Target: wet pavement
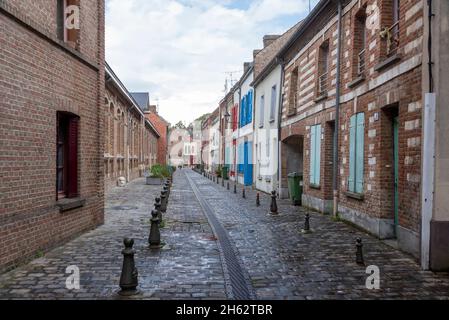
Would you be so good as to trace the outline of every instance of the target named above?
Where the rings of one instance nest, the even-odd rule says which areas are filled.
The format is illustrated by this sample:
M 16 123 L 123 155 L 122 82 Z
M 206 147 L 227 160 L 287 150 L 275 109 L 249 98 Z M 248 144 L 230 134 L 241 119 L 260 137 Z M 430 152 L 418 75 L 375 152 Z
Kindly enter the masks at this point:
M 139 273 L 139 294 L 130 299 L 387 299 L 449 299 L 449 274 L 422 271 L 414 259 L 371 236 L 329 216 L 310 211 L 312 233 L 302 233 L 306 208 L 291 206 L 288 200 L 278 200 L 279 216 L 269 215 L 271 196 L 261 193 L 261 205 L 256 207 L 256 191 L 246 188 L 246 199 L 242 199 L 242 186 L 238 186 L 234 195 L 232 182 L 229 190 L 192 171 L 184 169 L 176 172 L 161 237 L 165 245 L 161 250 L 149 250 L 148 243 L 151 213 L 155 197 L 159 194 L 162 186 L 146 186 L 143 179 L 138 179 L 121 188 L 115 188 L 106 196 L 105 224 L 23 266 L 0 276 L 0 299 L 124 299 L 117 294 L 122 262 L 123 237 L 134 237 L 135 260 Z M 76 265 L 80 271 L 80 290 L 66 289 L 66 267 Z M 379 290 L 366 288 L 367 267 L 371 265 L 377 266 L 380 272 Z M 355 239 L 363 238 L 364 266 L 355 263 Z

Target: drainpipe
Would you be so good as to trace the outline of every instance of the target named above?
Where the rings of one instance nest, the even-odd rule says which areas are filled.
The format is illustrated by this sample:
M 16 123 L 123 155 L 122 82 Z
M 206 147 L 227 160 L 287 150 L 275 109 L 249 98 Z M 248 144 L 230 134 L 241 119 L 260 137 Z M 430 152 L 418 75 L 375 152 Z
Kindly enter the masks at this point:
M 281 185 L 282 174 L 281 169 L 282 171 L 281 158 L 281 148 L 282 144 L 281 137 L 281 123 L 282 115 L 283 97 L 282 90 L 283 92 L 284 78 L 284 72 L 285 74 L 284 68 L 285 64 L 283 60 L 279 59 L 278 63 L 280 64 L 281 68 L 280 84 L 279 89 L 278 115 L 278 119 L 277 123 L 278 129 L 278 169 L 277 176 L 278 186 L 278 190 L 277 190 L 279 198 L 280 198 Z
M 335 124 L 333 142 L 333 216 L 337 218 L 338 212 L 339 188 L 338 169 L 339 159 L 338 154 L 339 138 L 339 127 L 340 105 L 340 92 L 341 80 L 340 82 L 341 74 L 340 66 L 341 60 L 341 33 L 342 7 L 341 0 L 338 0 L 338 31 L 337 54 L 336 79 L 336 97 L 335 120 Z

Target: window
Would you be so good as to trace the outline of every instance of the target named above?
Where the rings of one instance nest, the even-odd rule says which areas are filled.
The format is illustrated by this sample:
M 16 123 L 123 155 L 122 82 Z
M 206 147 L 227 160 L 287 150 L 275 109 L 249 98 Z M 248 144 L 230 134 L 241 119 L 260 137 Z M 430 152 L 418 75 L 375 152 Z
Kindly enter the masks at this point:
M 329 41 L 327 40 L 320 46 L 319 53 L 319 57 L 318 66 L 319 70 L 318 87 L 318 94 L 319 96 L 327 94 L 328 84 L 328 71 L 329 65 L 328 67 L 329 45 Z
M 77 6 L 79 9 L 79 0 L 57 0 L 57 35 L 60 40 L 63 41 L 73 48 L 78 50 L 79 26 L 79 12 L 77 11 L 70 10 L 70 6 Z
M 79 118 L 71 113 L 59 112 L 57 114 L 57 151 L 56 160 L 57 174 L 56 183 L 57 199 L 78 197 L 78 134 Z
M 232 109 L 232 127 L 233 131 L 237 130 L 238 124 L 238 119 L 237 115 L 238 105 L 236 104 Z
M 264 106 L 265 102 L 264 95 L 262 95 L 260 99 L 260 109 L 259 113 L 260 117 L 259 122 L 259 127 L 262 128 L 264 124 Z
M 296 67 L 292 72 L 290 76 L 289 99 L 288 111 L 288 115 L 292 115 L 296 113 L 298 98 L 298 67 Z
M 321 125 L 311 126 L 310 141 L 310 184 L 316 186 L 320 186 L 320 163 L 321 159 L 320 155 L 321 151 Z
M 270 136 L 267 132 L 266 143 L 266 156 L 269 160 L 270 156 Z
M 275 84 L 271 89 L 271 96 L 270 113 L 270 122 L 275 120 L 276 107 L 277 95 L 277 88 Z
M 364 180 L 363 176 L 364 172 L 364 113 L 359 113 L 352 116 L 350 120 L 350 145 L 349 168 L 348 191 L 356 193 L 363 193 L 363 186 Z
M 400 0 L 382 0 L 387 3 L 383 6 L 382 17 L 382 29 L 380 34 L 382 39 L 382 52 L 384 56 L 391 56 L 396 55 L 399 44 L 399 26 Z
M 242 142 L 238 147 L 238 173 L 243 173 L 244 161 L 244 145 Z
M 252 108 L 253 94 L 251 90 L 242 98 L 240 109 L 240 126 L 243 127 L 248 124 L 252 122 Z
M 353 75 L 356 77 L 362 76 L 365 72 L 366 50 L 366 40 L 367 36 L 366 21 L 366 7 L 362 7 L 356 15 L 355 17 L 354 34 L 355 32 L 354 39 L 354 51 L 356 55 L 353 62 L 356 67 Z

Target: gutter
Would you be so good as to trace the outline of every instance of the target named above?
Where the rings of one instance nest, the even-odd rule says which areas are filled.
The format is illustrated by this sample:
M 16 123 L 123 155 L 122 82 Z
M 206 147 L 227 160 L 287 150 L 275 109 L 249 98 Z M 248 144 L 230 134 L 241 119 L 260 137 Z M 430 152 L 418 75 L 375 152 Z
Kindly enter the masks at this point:
M 282 145 L 281 136 L 281 129 L 282 115 L 283 97 L 282 90 L 283 92 L 285 68 L 285 62 L 280 58 L 276 60 L 281 66 L 280 86 L 279 91 L 278 117 L 277 125 L 278 127 L 278 166 L 277 178 L 278 184 L 278 196 L 280 196 L 281 182 L 282 173 L 281 172 L 282 168 L 281 161 L 281 143 Z
M 339 142 L 339 126 L 340 108 L 341 74 L 341 70 L 340 66 L 341 62 L 341 33 L 342 25 L 341 27 L 342 13 L 342 5 L 341 0 L 338 0 L 338 16 L 337 55 L 336 78 L 336 95 L 335 118 L 335 124 L 333 142 L 333 214 L 336 218 L 338 214 L 339 190 L 338 168 L 339 162 L 338 150 Z

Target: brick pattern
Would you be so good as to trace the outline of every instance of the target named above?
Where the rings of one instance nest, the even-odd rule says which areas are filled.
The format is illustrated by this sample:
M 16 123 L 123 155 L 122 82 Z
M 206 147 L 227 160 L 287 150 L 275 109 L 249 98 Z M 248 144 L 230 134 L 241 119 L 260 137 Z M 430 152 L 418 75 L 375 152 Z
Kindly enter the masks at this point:
M 80 38 L 80 50 L 77 52 L 57 40 L 55 16 L 57 2 L 5 0 L 0 2 L 0 62 L 1 67 L 0 97 L 0 174 L 3 178 L 3 183 L 0 187 L 0 271 L 12 268 L 35 255 L 39 251 L 58 245 L 103 222 L 103 203 L 104 193 L 102 177 L 103 167 L 103 126 L 102 107 L 104 96 L 104 1 L 81 1 L 81 35 L 90 34 Z M 67 111 L 80 116 L 78 180 L 79 197 L 86 200 L 83 207 L 60 213 L 56 199 L 56 111 Z
M 397 50 L 400 60 L 382 69 L 375 68 L 393 54 L 387 54 L 387 42 L 380 35 L 380 30 L 392 25 L 392 0 L 363 0 L 361 1 L 346 1 L 343 11 L 342 28 L 341 75 L 341 102 L 339 147 L 340 204 L 373 217 L 393 219 L 393 205 L 392 118 L 397 115 L 399 120 L 399 225 L 418 233 L 420 224 L 420 200 L 419 193 L 421 177 L 420 173 L 421 131 L 421 99 L 422 11 L 422 1 L 416 0 L 400 1 L 399 16 L 399 41 Z M 319 18 L 313 24 L 285 55 L 286 66 L 283 91 L 282 132 L 281 140 L 288 141 L 289 137 L 297 135 L 304 137 L 304 193 L 322 199 L 330 199 L 332 176 L 331 154 L 332 138 L 326 128 L 322 142 L 321 176 L 324 186 L 318 190 L 308 187 L 310 134 L 308 130 L 309 126 L 320 123 L 324 129 L 335 116 L 336 71 L 337 55 L 337 18 L 335 14 L 334 7 L 331 5 L 324 9 Z M 364 200 L 350 198 L 342 193 L 347 190 L 347 181 L 349 174 L 349 118 L 357 112 L 365 112 L 365 143 Z M 354 85 L 349 85 L 359 76 L 356 71 L 358 54 L 360 50 L 360 37 L 356 37 L 355 21 L 357 16 L 366 15 L 366 44 L 364 80 Z M 317 101 L 318 71 L 320 67 L 319 58 L 320 47 L 325 42 L 329 43 L 327 97 L 323 100 Z M 298 100 L 296 111 L 289 110 L 289 98 L 293 90 L 297 90 Z M 299 84 L 295 89 L 291 87 L 291 75 L 297 67 L 299 71 Z M 283 165 L 283 177 L 287 174 L 285 165 Z
M 156 163 L 158 148 L 158 137 L 149 124 L 145 122 L 145 115 L 138 111 L 136 106 L 114 87 L 108 83 L 106 84 L 105 107 L 105 137 L 104 141 L 105 145 L 104 163 L 105 167 L 105 187 L 107 190 L 114 186 L 116 186 L 120 177 L 125 177 L 128 182 L 142 176 L 147 169 Z

